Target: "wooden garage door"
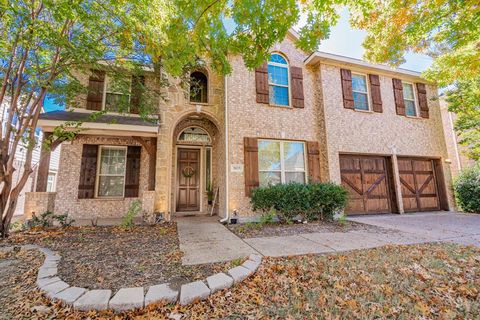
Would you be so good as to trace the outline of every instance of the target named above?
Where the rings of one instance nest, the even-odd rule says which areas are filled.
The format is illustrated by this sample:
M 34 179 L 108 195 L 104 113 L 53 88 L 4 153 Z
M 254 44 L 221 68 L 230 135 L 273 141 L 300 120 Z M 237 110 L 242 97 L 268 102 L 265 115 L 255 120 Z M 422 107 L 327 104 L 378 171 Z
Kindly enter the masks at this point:
M 391 193 L 389 187 L 389 178 L 386 158 L 374 156 L 340 155 L 340 160 L 341 180 L 343 186 L 349 191 L 349 204 L 346 210 L 346 214 L 361 213 L 375 213 L 392 212 L 392 208 Z
M 400 181 L 401 185 L 402 199 L 405 212 L 440 210 L 440 205 L 437 188 L 437 184 L 434 166 L 434 160 L 428 159 L 402 158 L 398 158 L 398 162 Z

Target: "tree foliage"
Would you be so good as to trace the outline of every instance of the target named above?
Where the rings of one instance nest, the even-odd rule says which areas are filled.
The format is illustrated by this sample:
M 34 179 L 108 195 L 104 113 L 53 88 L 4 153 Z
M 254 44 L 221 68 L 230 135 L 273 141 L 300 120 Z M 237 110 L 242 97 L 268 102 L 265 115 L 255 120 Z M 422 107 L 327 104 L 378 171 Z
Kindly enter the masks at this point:
M 480 146 L 480 123 L 478 113 L 480 103 L 478 91 L 478 84 L 480 80 L 480 7 L 478 1 L 472 0 L 451 1 L 447 0 L 424 0 L 420 1 L 408 0 L 368 0 L 352 4 L 352 22 L 353 26 L 366 30 L 367 34 L 364 44 L 366 51 L 365 58 L 376 63 L 388 62 L 393 65 L 399 65 L 405 61 L 404 56 L 406 52 L 426 53 L 434 59 L 432 66 L 424 74 L 425 78 L 436 83 L 442 87 L 448 87 L 448 100 L 451 105 L 451 110 L 457 113 L 458 117 L 456 128 L 462 137 L 462 143 L 471 149 L 470 156 L 477 159 Z

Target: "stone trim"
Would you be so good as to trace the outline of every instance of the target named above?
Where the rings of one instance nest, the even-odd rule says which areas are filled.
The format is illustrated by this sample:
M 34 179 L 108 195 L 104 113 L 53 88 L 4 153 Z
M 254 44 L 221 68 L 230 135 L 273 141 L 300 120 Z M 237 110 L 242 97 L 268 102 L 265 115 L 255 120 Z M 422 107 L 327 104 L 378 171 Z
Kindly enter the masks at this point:
M 182 305 L 187 305 L 198 301 L 207 299 L 210 295 L 218 291 L 228 289 L 254 274 L 261 264 L 262 256 L 253 253 L 242 265 L 230 269 L 226 273 L 218 273 L 208 277 L 204 280 L 200 280 L 182 285 L 179 291 L 171 288 L 168 283 L 150 286 L 146 294 L 143 287 L 129 288 L 122 288 L 112 297 L 112 290 L 90 290 L 72 286 L 58 278 L 58 264 L 61 258 L 59 254 L 49 249 L 35 245 L 25 245 L 20 247 L 25 250 L 38 250 L 46 256 L 43 264 L 38 271 L 36 284 L 38 289 L 51 299 L 60 301 L 64 304 L 71 306 L 75 309 L 83 311 L 95 310 L 99 311 L 111 309 L 117 312 L 121 312 L 150 305 L 161 301 L 171 303 L 178 302 Z M 14 246 L 3 250 L 13 250 Z

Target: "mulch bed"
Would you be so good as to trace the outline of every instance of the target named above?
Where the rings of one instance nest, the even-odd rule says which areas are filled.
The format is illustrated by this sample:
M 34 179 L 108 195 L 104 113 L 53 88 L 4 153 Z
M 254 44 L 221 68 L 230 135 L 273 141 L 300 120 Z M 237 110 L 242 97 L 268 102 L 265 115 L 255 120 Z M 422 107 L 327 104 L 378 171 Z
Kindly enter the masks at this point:
M 179 249 L 179 245 L 175 223 L 164 223 L 156 226 L 136 226 L 130 230 L 126 231 L 118 227 L 72 227 L 65 229 L 54 229 L 23 232 L 12 235 L 5 244 L 33 243 L 47 247 L 59 253 L 62 257 L 59 266 L 59 276 L 70 285 L 92 289 L 110 289 L 114 292 L 123 287 L 147 286 L 169 282 L 175 287 L 179 288 L 182 284 L 204 278 L 218 272 L 226 270 L 231 264 L 221 263 L 190 266 L 182 266 L 181 261 L 182 253 Z
M 0 298 L 0 305 L 5 306 L 5 319 L 157 319 L 166 319 L 171 315 L 181 315 L 183 319 L 374 319 L 476 319 L 480 317 L 480 248 L 437 243 L 408 246 L 392 246 L 327 255 L 308 255 L 284 258 L 267 258 L 255 275 L 226 292 L 219 292 L 211 296 L 207 300 L 183 307 L 178 305 L 158 305 L 114 316 L 111 312 L 77 312 L 57 304 L 51 305 L 38 291 L 33 290 L 36 271 L 41 262 L 41 256 L 33 251 L 19 253 L 14 257 L 0 257 L 0 263 L 17 258 L 16 268 L 6 268 L 1 275 L 2 294 Z M 46 314 L 34 314 L 30 307 L 43 304 L 49 308 Z M 4 291 L 5 282 L 9 283 Z
M 384 233 L 389 232 L 389 230 L 382 228 L 365 224 L 348 221 L 341 222 L 333 221 L 313 221 L 306 223 L 294 223 L 290 224 L 280 223 L 270 223 L 262 225 L 258 223 L 252 223 L 228 225 L 228 228 L 242 239 L 248 238 L 295 235 L 304 233 L 327 232 L 337 232 L 360 231 L 374 231 L 378 233 Z

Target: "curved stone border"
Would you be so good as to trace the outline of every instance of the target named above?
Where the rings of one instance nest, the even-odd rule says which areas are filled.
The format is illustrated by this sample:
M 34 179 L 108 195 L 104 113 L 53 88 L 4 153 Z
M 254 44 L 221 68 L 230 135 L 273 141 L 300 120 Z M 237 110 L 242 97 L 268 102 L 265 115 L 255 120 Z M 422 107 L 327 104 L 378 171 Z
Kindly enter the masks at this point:
M 52 250 L 35 245 L 23 245 L 22 249 L 28 250 L 37 249 L 45 255 L 44 263 L 38 270 L 36 285 L 49 299 L 59 300 L 65 304 L 73 306 L 77 310 L 85 311 L 92 310 L 104 310 L 111 309 L 118 312 L 139 308 L 160 302 L 174 303 L 178 302 L 182 305 L 187 305 L 193 302 L 206 299 L 215 292 L 229 288 L 254 274 L 262 262 L 262 256 L 255 254 L 251 254 L 248 260 L 241 265 L 230 269 L 226 273 L 220 273 L 207 277 L 204 281 L 200 280 L 182 285 L 180 291 L 171 288 L 168 283 L 150 286 L 144 296 L 144 287 L 122 288 L 112 297 L 112 290 L 92 290 L 71 286 L 58 277 L 58 266 L 61 256 Z M 8 249 L 13 250 L 13 246 Z

